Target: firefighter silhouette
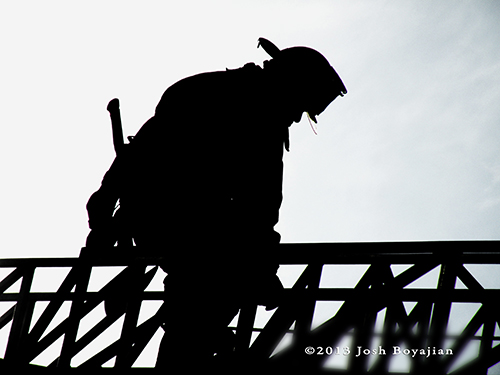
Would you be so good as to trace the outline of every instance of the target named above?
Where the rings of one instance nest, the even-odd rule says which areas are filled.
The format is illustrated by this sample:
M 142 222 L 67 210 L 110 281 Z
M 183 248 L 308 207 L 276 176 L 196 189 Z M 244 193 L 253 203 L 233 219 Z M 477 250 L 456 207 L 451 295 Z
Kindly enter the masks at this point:
M 161 98 L 154 114 L 120 152 L 104 177 L 100 189 L 91 196 L 87 205 L 90 231 L 86 244 L 87 248 L 112 246 L 116 243 L 138 246 L 159 251 L 164 261 L 162 268 L 168 275 L 165 280 L 165 302 L 168 306 L 163 327 L 165 331 L 156 366 L 164 368 L 185 363 L 192 365 L 192 347 L 196 344 L 196 357 L 209 359 L 232 348 L 227 327 L 244 303 L 251 301 L 271 309 L 276 308 L 283 288 L 276 274 L 278 267 L 274 254 L 281 237 L 274 229 L 278 221 L 282 198 L 283 152 L 289 149 L 289 127 L 306 113 L 312 123 L 337 96 L 343 96 L 347 91 L 339 76 L 322 54 L 308 47 L 292 47 L 281 50 L 265 38 L 259 38 L 259 44 L 272 58 L 259 66 L 251 62 L 238 69 L 203 73 L 183 79 L 167 89 Z

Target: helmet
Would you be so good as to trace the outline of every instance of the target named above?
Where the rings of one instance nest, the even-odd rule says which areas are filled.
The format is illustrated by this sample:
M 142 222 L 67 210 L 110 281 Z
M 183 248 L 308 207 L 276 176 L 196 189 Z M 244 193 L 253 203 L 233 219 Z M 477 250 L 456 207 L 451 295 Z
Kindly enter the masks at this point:
M 328 105 L 338 96 L 343 96 L 348 92 L 340 77 L 324 56 L 316 50 L 306 47 L 292 47 L 281 50 L 271 42 L 264 38 L 258 38 L 259 45 L 273 58 L 269 62 L 285 74 L 293 78 L 299 85 L 299 89 L 303 89 L 310 93 L 307 97 L 305 105 L 306 105 L 308 117 L 316 124 L 316 116 L 323 112 Z

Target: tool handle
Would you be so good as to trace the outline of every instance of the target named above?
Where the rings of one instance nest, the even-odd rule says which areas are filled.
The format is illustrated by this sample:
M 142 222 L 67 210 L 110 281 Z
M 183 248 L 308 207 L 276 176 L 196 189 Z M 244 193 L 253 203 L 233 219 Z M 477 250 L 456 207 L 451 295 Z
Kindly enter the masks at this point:
M 124 145 L 124 141 L 123 134 L 121 118 L 119 105 L 119 101 L 116 97 L 108 103 L 107 110 L 109 111 L 111 119 L 112 129 L 113 143 L 115 151 L 117 155 L 119 154 Z

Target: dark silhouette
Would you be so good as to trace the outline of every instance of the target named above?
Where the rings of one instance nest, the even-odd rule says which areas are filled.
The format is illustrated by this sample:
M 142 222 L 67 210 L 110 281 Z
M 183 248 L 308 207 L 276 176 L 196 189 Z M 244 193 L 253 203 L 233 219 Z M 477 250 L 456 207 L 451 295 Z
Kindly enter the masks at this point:
M 100 189 L 91 196 L 87 205 L 91 231 L 87 239 L 87 248 L 132 244 L 132 237 L 136 245 L 161 251 L 165 261 L 162 267 L 168 275 L 165 281 L 165 332 L 156 366 L 164 368 L 181 364 L 192 366 L 232 352 L 232 332 L 226 328 L 244 303 L 256 303 L 271 309 L 278 307 L 282 286 L 276 274 L 278 265 L 273 256 L 281 237 L 275 230 L 282 200 L 283 148 L 289 149 L 288 127 L 294 122 L 299 122 L 304 111 L 313 120 L 338 96 L 343 96 L 347 91 L 337 73 L 320 53 L 307 47 L 296 47 L 280 50 L 268 40 L 260 38 L 259 43 L 273 58 L 260 67 L 250 62 L 240 69 L 204 73 L 183 79 L 166 90 L 156 108 L 155 115 L 144 124 L 128 145 L 121 145 L 121 126 L 115 133 L 116 158 L 103 180 Z M 117 102 L 111 102 L 110 109 L 115 126 L 120 120 L 116 113 Z

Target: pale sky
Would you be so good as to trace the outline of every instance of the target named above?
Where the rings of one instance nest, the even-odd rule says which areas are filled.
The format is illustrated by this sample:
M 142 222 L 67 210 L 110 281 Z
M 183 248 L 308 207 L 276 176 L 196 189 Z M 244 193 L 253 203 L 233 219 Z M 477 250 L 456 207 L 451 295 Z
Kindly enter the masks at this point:
M 2 57 L 0 82 L 2 136 L 0 149 L 3 180 L 1 202 L 2 237 L 0 257 L 77 256 L 88 232 L 85 204 L 91 193 L 97 189 L 114 156 L 107 105 L 110 98 L 120 98 L 125 135 L 133 135 L 151 115 L 164 89 L 181 78 L 201 72 L 239 67 L 250 61 L 261 65 L 269 56 L 256 46 L 258 37 L 266 37 L 282 48 L 303 44 L 317 49 L 327 57 L 347 85 L 349 94 L 333 102 L 319 118 L 319 135 L 312 134 L 305 117 L 291 128 L 291 152 L 285 155 L 284 201 L 278 226 L 283 242 L 310 242 L 471 239 L 500 239 L 500 155 L 497 151 L 500 139 L 500 49 L 499 3 L 490 1 L 196 1 L 174 2 L 88 1 L 80 3 L 58 1 L 2 3 L 0 11 Z M 214 108 L 214 121 L 223 114 Z
M 107 103 L 114 97 L 120 98 L 124 135 L 133 135 L 152 114 L 164 90 L 179 79 L 202 72 L 243 66 L 247 62 L 261 63 L 270 57 L 261 49 L 256 49 L 258 37 L 268 38 L 281 48 L 303 45 L 317 49 L 326 56 L 342 78 L 349 92 L 345 97 L 336 99 L 318 119 L 318 136 L 313 134 L 305 117 L 291 128 L 291 152 L 285 155 L 284 200 L 277 228 L 284 242 L 401 241 L 464 239 L 500 239 L 500 48 L 500 3 L 494 0 L 454 1 L 449 0 L 249 1 L 79 1 L 20 1 L 0 3 L 0 122 L 3 126 L 0 141 L 2 192 L 0 199 L 0 258 L 35 257 L 76 257 L 84 244 L 88 230 L 85 204 L 114 158 Z M 214 107 L 213 122 L 225 113 Z

